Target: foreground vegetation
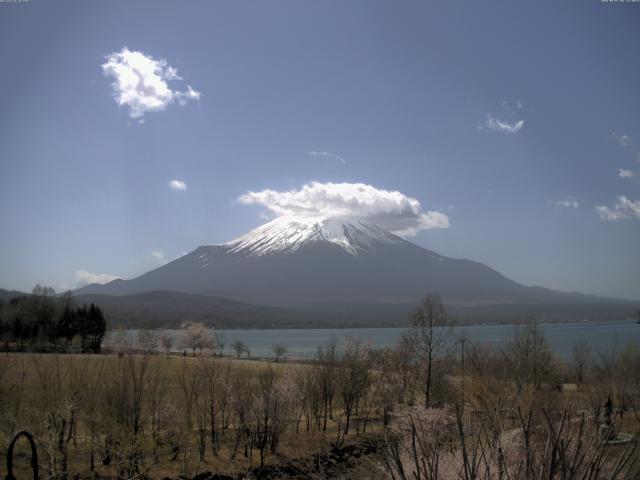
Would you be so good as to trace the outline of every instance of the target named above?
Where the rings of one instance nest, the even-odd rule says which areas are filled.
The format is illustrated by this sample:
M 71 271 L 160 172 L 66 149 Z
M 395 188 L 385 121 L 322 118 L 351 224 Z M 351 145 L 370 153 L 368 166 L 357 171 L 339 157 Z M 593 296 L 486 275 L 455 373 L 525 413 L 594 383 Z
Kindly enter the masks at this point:
M 577 345 L 572 360 L 565 364 L 554 358 L 536 325 L 519 327 L 504 350 L 467 340 L 451 342 L 445 313 L 436 295 L 428 297 L 411 321 L 407 335 L 392 349 L 376 349 L 369 343 L 349 339 L 339 350 L 334 341 L 319 348 L 314 361 L 303 363 L 258 362 L 219 357 L 220 347 L 199 325 L 186 324 L 182 342 L 190 343 L 189 355 L 169 355 L 169 340 L 147 333 L 134 340 L 124 334 L 113 336 L 101 355 L 75 355 L 15 353 L 0 354 L 0 453 L 6 453 L 8 441 L 17 430 L 28 429 L 37 438 L 42 478 L 71 478 L 316 478 L 459 479 L 556 479 L 639 478 L 640 459 L 636 440 L 620 433 L 637 434 L 640 430 L 640 349 L 630 347 L 623 351 L 593 352 L 584 344 Z M 22 455 L 22 469 L 28 465 L 28 455 Z

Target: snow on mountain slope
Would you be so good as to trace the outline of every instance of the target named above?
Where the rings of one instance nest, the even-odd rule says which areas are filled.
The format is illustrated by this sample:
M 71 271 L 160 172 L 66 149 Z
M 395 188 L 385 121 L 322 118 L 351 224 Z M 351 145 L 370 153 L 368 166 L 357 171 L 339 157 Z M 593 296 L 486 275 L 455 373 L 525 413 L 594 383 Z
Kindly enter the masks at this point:
M 253 230 L 242 236 L 223 245 L 229 252 L 257 256 L 285 252 L 293 252 L 309 242 L 329 242 L 340 247 L 351 255 L 356 255 L 360 252 L 371 251 L 378 245 L 405 244 L 404 240 L 374 225 L 357 221 L 351 221 L 347 218 L 337 217 L 298 217 L 292 218 L 280 217 Z
M 78 290 L 76 294 L 131 295 L 157 291 L 172 292 L 219 297 L 249 304 L 327 313 L 344 319 L 359 315 L 404 318 L 426 292 L 438 291 L 448 307 L 461 315 L 472 311 L 484 318 L 490 319 L 498 305 L 510 314 L 530 315 L 534 312 L 552 312 L 559 315 L 585 317 L 584 312 L 599 305 L 606 309 L 593 311 L 608 312 L 619 311 L 622 304 L 612 301 L 521 285 L 487 266 L 473 261 L 446 257 L 409 242 L 374 225 L 343 217 L 308 217 L 297 216 L 278 218 L 236 239 L 221 245 L 202 246 L 175 260 L 130 280 L 116 280 L 104 285 L 89 285 Z

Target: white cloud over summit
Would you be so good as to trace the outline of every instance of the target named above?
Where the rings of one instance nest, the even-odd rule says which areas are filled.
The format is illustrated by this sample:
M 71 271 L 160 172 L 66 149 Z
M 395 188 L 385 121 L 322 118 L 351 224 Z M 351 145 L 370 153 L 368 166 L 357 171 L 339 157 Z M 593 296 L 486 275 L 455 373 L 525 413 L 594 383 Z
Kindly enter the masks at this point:
M 114 99 L 118 105 L 128 107 L 130 118 L 142 118 L 146 112 L 161 111 L 176 100 L 182 106 L 189 100 L 198 100 L 201 94 L 188 85 L 185 91 L 173 90 L 169 85 L 169 81 L 182 80 L 176 69 L 168 65 L 166 60 L 161 58 L 155 59 L 139 51 L 130 51 L 126 46 L 119 52 L 110 53 L 106 58 L 106 62 L 101 65 L 104 74 L 113 78 L 112 86 Z
M 312 182 L 297 190 L 279 191 L 268 189 L 257 192 L 249 191 L 237 199 L 244 204 L 256 204 L 265 206 L 268 210 L 277 216 L 330 217 L 345 217 L 355 221 L 362 221 L 375 224 L 387 230 L 402 236 L 412 236 L 421 230 L 449 227 L 449 219 L 446 214 L 433 210 L 423 212 L 420 202 L 397 191 L 390 191 L 378 189 L 370 185 L 359 183 L 326 183 Z
M 92 284 L 105 284 L 110 282 L 121 277 L 119 277 L 114 275 L 102 273 L 103 274 L 97 274 L 93 273 L 83 270 L 77 270 L 74 275 L 76 282 L 76 288 L 80 288 L 87 285 Z

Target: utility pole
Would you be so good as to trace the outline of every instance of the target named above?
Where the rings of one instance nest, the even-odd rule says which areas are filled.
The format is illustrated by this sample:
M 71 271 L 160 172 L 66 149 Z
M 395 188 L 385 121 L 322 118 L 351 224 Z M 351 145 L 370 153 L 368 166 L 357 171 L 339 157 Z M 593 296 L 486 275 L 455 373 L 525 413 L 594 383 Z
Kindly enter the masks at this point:
M 466 339 L 465 337 L 461 337 L 459 341 L 460 341 L 461 345 L 461 411 L 463 414 L 464 410 L 464 381 L 465 377 L 464 364 L 464 347 Z

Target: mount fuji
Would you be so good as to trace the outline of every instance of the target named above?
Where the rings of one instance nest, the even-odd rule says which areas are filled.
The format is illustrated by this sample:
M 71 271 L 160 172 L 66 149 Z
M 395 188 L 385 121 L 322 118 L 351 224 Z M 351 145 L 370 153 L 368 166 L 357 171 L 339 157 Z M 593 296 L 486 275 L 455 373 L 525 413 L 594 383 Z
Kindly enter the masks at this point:
M 525 286 L 509 279 L 486 265 L 469 260 L 449 258 L 423 248 L 373 224 L 342 217 L 311 218 L 299 216 L 277 218 L 226 244 L 203 246 L 165 265 L 130 280 L 119 279 L 103 285 L 93 284 L 77 290 L 76 295 L 135 295 L 155 291 L 167 291 L 221 298 L 264 306 L 325 313 L 344 320 L 369 318 L 371 324 L 397 323 L 406 317 L 426 292 L 439 291 L 451 315 L 467 321 L 515 321 L 531 318 L 551 320 L 574 318 L 621 316 L 633 313 L 635 304 L 626 301 Z

